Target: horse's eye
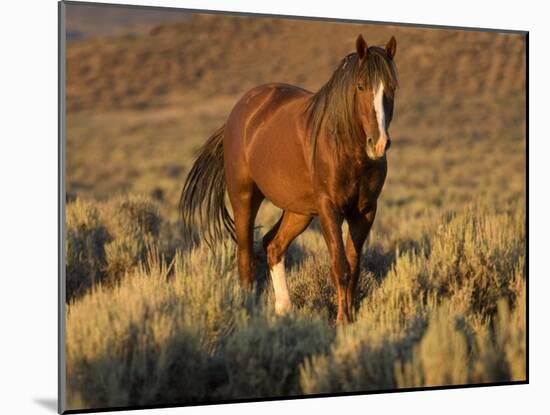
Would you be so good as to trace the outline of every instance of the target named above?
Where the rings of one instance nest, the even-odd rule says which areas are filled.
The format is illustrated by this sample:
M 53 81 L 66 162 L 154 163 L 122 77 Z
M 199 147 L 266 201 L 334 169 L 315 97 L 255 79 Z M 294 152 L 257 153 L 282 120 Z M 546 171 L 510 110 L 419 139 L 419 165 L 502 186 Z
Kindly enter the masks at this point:
M 357 85 L 358 90 L 360 90 L 360 91 L 364 90 L 364 88 L 363 84 L 359 83 Z

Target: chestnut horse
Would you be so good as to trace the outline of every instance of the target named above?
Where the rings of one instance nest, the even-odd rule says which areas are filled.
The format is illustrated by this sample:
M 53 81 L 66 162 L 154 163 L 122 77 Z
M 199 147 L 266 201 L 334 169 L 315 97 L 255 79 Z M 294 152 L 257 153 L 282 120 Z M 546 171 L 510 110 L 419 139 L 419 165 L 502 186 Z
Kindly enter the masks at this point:
M 190 237 L 197 229 L 209 245 L 223 236 L 224 227 L 237 243 L 238 269 L 242 286 L 252 287 L 254 276 L 253 234 L 255 218 L 264 197 L 283 210 L 281 218 L 263 238 L 263 242 L 275 294 L 276 313 L 285 313 L 291 306 L 285 274 L 284 255 L 291 242 L 306 229 L 314 216 L 319 216 L 322 232 L 330 254 L 331 276 L 337 292 L 337 323 L 347 321 L 352 317 L 353 296 L 359 275 L 361 250 L 375 218 L 377 202 L 387 174 L 386 150 L 390 147 L 388 128 L 392 119 L 397 76 L 393 60 L 396 50 L 396 42 L 393 36 L 384 47 L 368 47 L 361 34 L 356 41 L 356 51 L 343 58 L 330 80 L 315 94 L 296 86 L 274 83 L 257 87 L 249 91 L 237 102 L 224 125 L 210 137 L 202 149 L 189 174 L 182 191 L 180 207 L 186 232 Z M 350 227 L 346 245 L 343 240 L 342 225 L 345 219 Z M 226 190 L 233 210 L 233 220 L 225 203 Z

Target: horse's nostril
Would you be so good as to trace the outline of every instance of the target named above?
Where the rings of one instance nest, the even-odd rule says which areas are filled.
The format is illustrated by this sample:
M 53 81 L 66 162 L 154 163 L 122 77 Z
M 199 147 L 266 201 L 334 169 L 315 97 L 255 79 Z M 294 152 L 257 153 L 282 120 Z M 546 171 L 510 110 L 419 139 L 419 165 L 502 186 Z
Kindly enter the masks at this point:
M 367 143 L 372 146 L 373 144 L 373 139 L 372 137 L 368 137 L 367 139 Z
M 391 139 L 387 139 L 385 150 L 387 151 L 391 146 Z

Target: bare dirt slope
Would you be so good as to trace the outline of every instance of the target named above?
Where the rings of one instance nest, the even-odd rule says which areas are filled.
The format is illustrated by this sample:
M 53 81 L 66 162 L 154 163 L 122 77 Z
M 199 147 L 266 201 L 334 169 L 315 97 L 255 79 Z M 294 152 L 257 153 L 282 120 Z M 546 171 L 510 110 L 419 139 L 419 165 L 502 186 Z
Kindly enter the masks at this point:
M 181 22 L 154 27 L 148 34 L 95 40 L 70 46 L 68 53 L 68 105 L 71 110 L 86 109 L 141 108 L 161 105 L 171 97 L 190 94 L 202 96 L 238 95 L 259 83 L 277 81 L 298 84 L 315 91 L 325 82 L 343 56 L 353 50 L 355 37 L 361 32 L 370 44 L 381 45 L 393 34 L 398 40 L 398 62 L 402 83 L 401 104 L 411 103 L 429 99 L 453 98 L 460 99 L 482 96 L 487 99 L 502 97 L 519 92 L 524 84 L 523 40 L 518 36 L 503 34 L 405 28 L 401 27 L 245 17 L 195 15 Z
M 95 4 L 85 3 L 76 4 L 66 4 L 66 24 L 68 41 L 78 41 L 95 37 L 117 36 L 121 34 L 132 35 L 145 33 L 153 27 L 160 24 L 185 19 L 188 13 L 178 9 L 164 9 L 144 7 L 124 7 L 108 4 Z

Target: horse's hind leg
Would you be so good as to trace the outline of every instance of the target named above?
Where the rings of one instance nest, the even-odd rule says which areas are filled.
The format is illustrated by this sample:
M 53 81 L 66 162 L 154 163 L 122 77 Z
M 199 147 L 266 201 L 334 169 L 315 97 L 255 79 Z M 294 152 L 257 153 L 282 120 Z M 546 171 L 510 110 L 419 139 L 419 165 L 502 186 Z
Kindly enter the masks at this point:
M 274 226 L 265 234 L 262 240 L 262 242 L 263 248 L 267 255 L 267 248 L 270 242 L 274 239 L 281 224 L 285 215 L 284 209 L 281 215 L 281 216 Z
M 275 309 L 277 314 L 282 314 L 290 310 L 291 306 L 285 272 L 284 259 L 284 255 L 292 241 L 305 230 L 311 221 L 313 217 L 301 215 L 284 210 L 282 217 L 273 228 L 265 236 L 263 240 L 267 255 L 267 260 L 273 285 L 275 296 Z
M 253 249 L 253 232 L 255 219 L 259 208 L 264 197 L 257 187 L 252 183 L 248 186 L 239 188 L 239 193 L 233 193 L 229 192 L 234 214 L 235 230 L 237 246 L 238 266 L 240 280 L 243 287 L 251 289 L 254 281 L 254 271 L 255 267 Z

